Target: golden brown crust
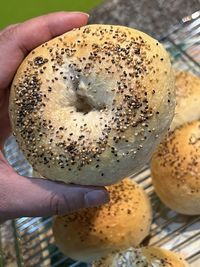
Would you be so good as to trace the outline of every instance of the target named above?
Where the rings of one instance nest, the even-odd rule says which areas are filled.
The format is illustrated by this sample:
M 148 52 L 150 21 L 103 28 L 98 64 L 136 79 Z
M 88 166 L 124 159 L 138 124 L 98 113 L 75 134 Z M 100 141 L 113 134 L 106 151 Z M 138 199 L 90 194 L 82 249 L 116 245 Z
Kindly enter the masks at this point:
M 189 266 L 185 260 L 180 255 L 175 253 L 171 251 L 160 248 L 154 247 L 144 247 L 143 249 L 142 247 L 142 252 L 144 255 L 144 256 L 148 258 L 149 262 L 152 262 L 156 260 L 156 259 L 160 260 L 160 264 L 159 267 L 189 267 Z
M 152 179 L 156 192 L 162 201 L 168 206 L 174 210 L 181 213 L 191 215 L 200 214 L 200 121 L 196 121 L 191 123 L 185 124 L 169 134 L 169 135 L 158 147 L 152 159 L 151 165 Z
M 191 73 L 183 71 L 179 72 L 177 72 L 175 76 L 176 94 L 176 102 L 175 115 L 172 122 L 170 129 L 173 130 L 183 124 L 189 122 L 200 119 L 200 78 Z
M 100 25 L 90 25 L 67 33 L 48 42 L 37 48 L 27 57 L 18 70 L 12 85 L 10 99 L 10 115 L 13 131 L 20 146 L 28 160 L 43 177 L 81 184 L 106 185 L 114 183 L 132 172 L 136 171 L 148 161 L 153 149 L 167 129 L 172 119 L 174 111 L 174 79 L 168 54 L 160 43 L 143 33 L 135 30 L 120 26 Z
M 155 247 L 144 247 L 140 248 L 136 248 L 138 249 L 130 248 L 124 251 L 114 252 L 106 257 L 94 262 L 92 266 L 93 267 L 190 267 L 187 263 L 180 255 L 170 251 L 161 248 Z
M 114 249 L 121 249 L 126 248 L 132 245 L 136 246 L 146 237 L 149 232 L 152 218 L 150 203 L 143 189 L 138 186 L 135 182 L 130 179 L 126 179 L 117 184 L 107 187 L 110 194 L 110 203 L 98 208 L 87 209 L 65 216 L 57 216 L 54 221 L 53 230 L 56 243 L 62 251 L 70 257 L 78 260 L 89 261 L 107 254 Z

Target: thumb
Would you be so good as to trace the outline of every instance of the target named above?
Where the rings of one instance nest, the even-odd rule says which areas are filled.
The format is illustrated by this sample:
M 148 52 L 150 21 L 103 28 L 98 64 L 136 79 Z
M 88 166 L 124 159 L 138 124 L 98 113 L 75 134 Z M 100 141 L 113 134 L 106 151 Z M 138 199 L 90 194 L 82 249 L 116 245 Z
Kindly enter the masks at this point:
M 109 198 L 107 191 L 102 187 L 67 185 L 61 182 L 54 182 L 49 180 L 36 178 L 28 178 L 20 176 L 14 172 L 12 168 L 4 163 L 2 169 L 2 163 L 1 161 L 0 172 L 0 220 L 6 220 L 24 216 L 27 217 L 48 216 L 58 214 L 63 214 L 70 213 L 79 209 L 97 206 L 108 202 Z

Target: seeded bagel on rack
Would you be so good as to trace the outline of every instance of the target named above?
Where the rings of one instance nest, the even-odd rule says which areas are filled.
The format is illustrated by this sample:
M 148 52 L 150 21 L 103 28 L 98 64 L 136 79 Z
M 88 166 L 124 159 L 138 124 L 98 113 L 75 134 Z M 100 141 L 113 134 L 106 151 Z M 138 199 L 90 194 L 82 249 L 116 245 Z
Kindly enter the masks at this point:
M 196 121 L 184 124 L 169 134 L 157 148 L 152 158 L 151 164 L 152 182 L 159 197 L 166 205 L 177 212 L 188 215 L 200 215 L 200 121 Z
M 110 254 L 106 257 L 93 263 L 91 267 L 189 267 L 188 263 L 178 254 L 174 252 L 161 248 L 157 247 L 143 247 L 141 248 L 130 248 L 126 250 L 122 251 L 114 252 Z
M 200 78 L 189 72 L 183 71 L 179 71 L 181 72 L 176 72 L 175 78 L 176 92 L 176 102 L 175 115 L 173 119 L 171 126 L 170 124 L 170 129 L 171 131 L 177 128 L 185 123 L 194 121 L 200 119 Z
M 53 232 L 56 243 L 63 253 L 76 260 L 89 262 L 96 259 L 100 258 L 117 249 L 124 249 L 133 246 L 139 245 L 144 238 L 149 234 L 152 218 L 152 211 L 150 202 L 148 197 L 144 190 L 135 182 L 129 178 L 127 178 L 116 184 L 106 187 L 110 195 L 110 202 L 100 207 L 85 209 L 73 213 L 55 217 L 53 225 Z
M 26 157 L 35 169 L 45 178 L 62 180 L 69 183 L 96 185 L 106 185 L 114 183 L 127 175 L 140 169 L 149 159 L 154 148 L 168 128 L 173 117 L 175 104 L 174 97 L 174 78 L 169 57 L 162 45 L 152 38 L 145 34 L 136 30 L 120 26 L 100 25 L 89 25 L 69 32 L 46 43 L 32 51 L 20 66 L 12 84 L 10 98 L 10 116 L 13 132 Z

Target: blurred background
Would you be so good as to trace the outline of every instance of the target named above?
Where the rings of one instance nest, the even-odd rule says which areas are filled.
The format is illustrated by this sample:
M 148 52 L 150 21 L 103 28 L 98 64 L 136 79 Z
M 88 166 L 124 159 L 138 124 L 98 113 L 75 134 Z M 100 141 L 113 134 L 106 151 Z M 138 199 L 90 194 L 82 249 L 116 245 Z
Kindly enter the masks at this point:
M 12 0 L 8 1 L 1 1 L 0 14 L 1 12 L 0 23 L 0 29 L 1 29 L 10 24 L 23 21 L 29 18 L 44 14 L 50 12 L 63 10 L 70 11 L 81 11 L 86 12 L 90 10 L 100 3 L 104 1 L 102 0 L 47 0 L 29 0 L 31 1 L 23 0 Z
M 167 35 L 172 26 L 176 25 L 182 18 L 191 14 L 200 9 L 200 0 L 143 0 L 42 0 L 12 0 L 8 1 L 1 1 L 0 14 L 0 29 L 4 28 L 7 25 L 23 21 L 30 18 L 50 12 L 65 10 L 68 11 L 81 11 L 90 13 L 90 23 L 95 23 L 114 24 L 123 25 L 139 29 L 159 39 Z

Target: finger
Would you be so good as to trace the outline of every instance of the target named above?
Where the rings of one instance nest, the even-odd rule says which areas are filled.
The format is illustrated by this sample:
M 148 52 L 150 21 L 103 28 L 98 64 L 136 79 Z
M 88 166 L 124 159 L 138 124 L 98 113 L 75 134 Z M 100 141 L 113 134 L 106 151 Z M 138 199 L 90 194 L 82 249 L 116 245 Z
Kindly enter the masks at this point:
M 8 195 L 7 201 L 4 200 L 5 206 L 1 211 L 0 220 L 6 219 L 10 219 L 24 216 L 27 217 L 48 216 L 58 214 L 64 214 L 79 210 L 79 209 L 84 208 L 92 207 L 101 205 L 109 201 L 109 197 L 107 191 L 102 187 L 79 186 L 75 185 L 67 185 L 63 183 L 54 182 L 49 180 L 36 178 L 28 178 L 22 177 L 16 174 L 12 174 L 12 179 L 7 180 L 7 184 L 10 180 L 10 185 L 6 186 L 11 188 L 6 191 L 11 191 Z
M 21 23 L 15 23 L 17 24 L 12 24 L 8 26 L 0 31 L 0 34 L 4 33 L 4 32 L 13 28 L 14 28 L 20 24 Z
M 8 138 L 11 133 L 11 129 L 9 117 L 8 111 L 9 95 L 9 90 L 5 90 L 4 93 L 4 95 L 3 93 L 1 98 L 0 96 L 0 121 L 1 125 L 0 130 L 0 150 L 4 149 L 3 148 L 4 143 L 7 138 Z
M 17 27 L 11 28 L 11 32 L 13 29 L 15 32 L 14 39 L 15 43 L 25 54 L 37 46 L 51 39 L 56 36 L 57 36 L 74 28 L 76 28 L 86 24 L 88 19 L 88 15 L 83 13 L 71 12 L 59 12 L 57 13 L 53 13 L 35 18 L 34 18 L 23 23 L 18 25 Z
M 1 66 L 0 79 L 0 88 L 4 87 L 5 88 L 9 85 L 17 68 L 23 59 L 27 54 L 29 52 L 36 47 L 52 38 L 72 29 L 86 24 L 88 19 L 87 14 L 75 12 L 68 13 L 66 12 L 57 12 L 32 19 L 4 30 L 5 31 L 0 32 L 0 64 L 4 64 Z

